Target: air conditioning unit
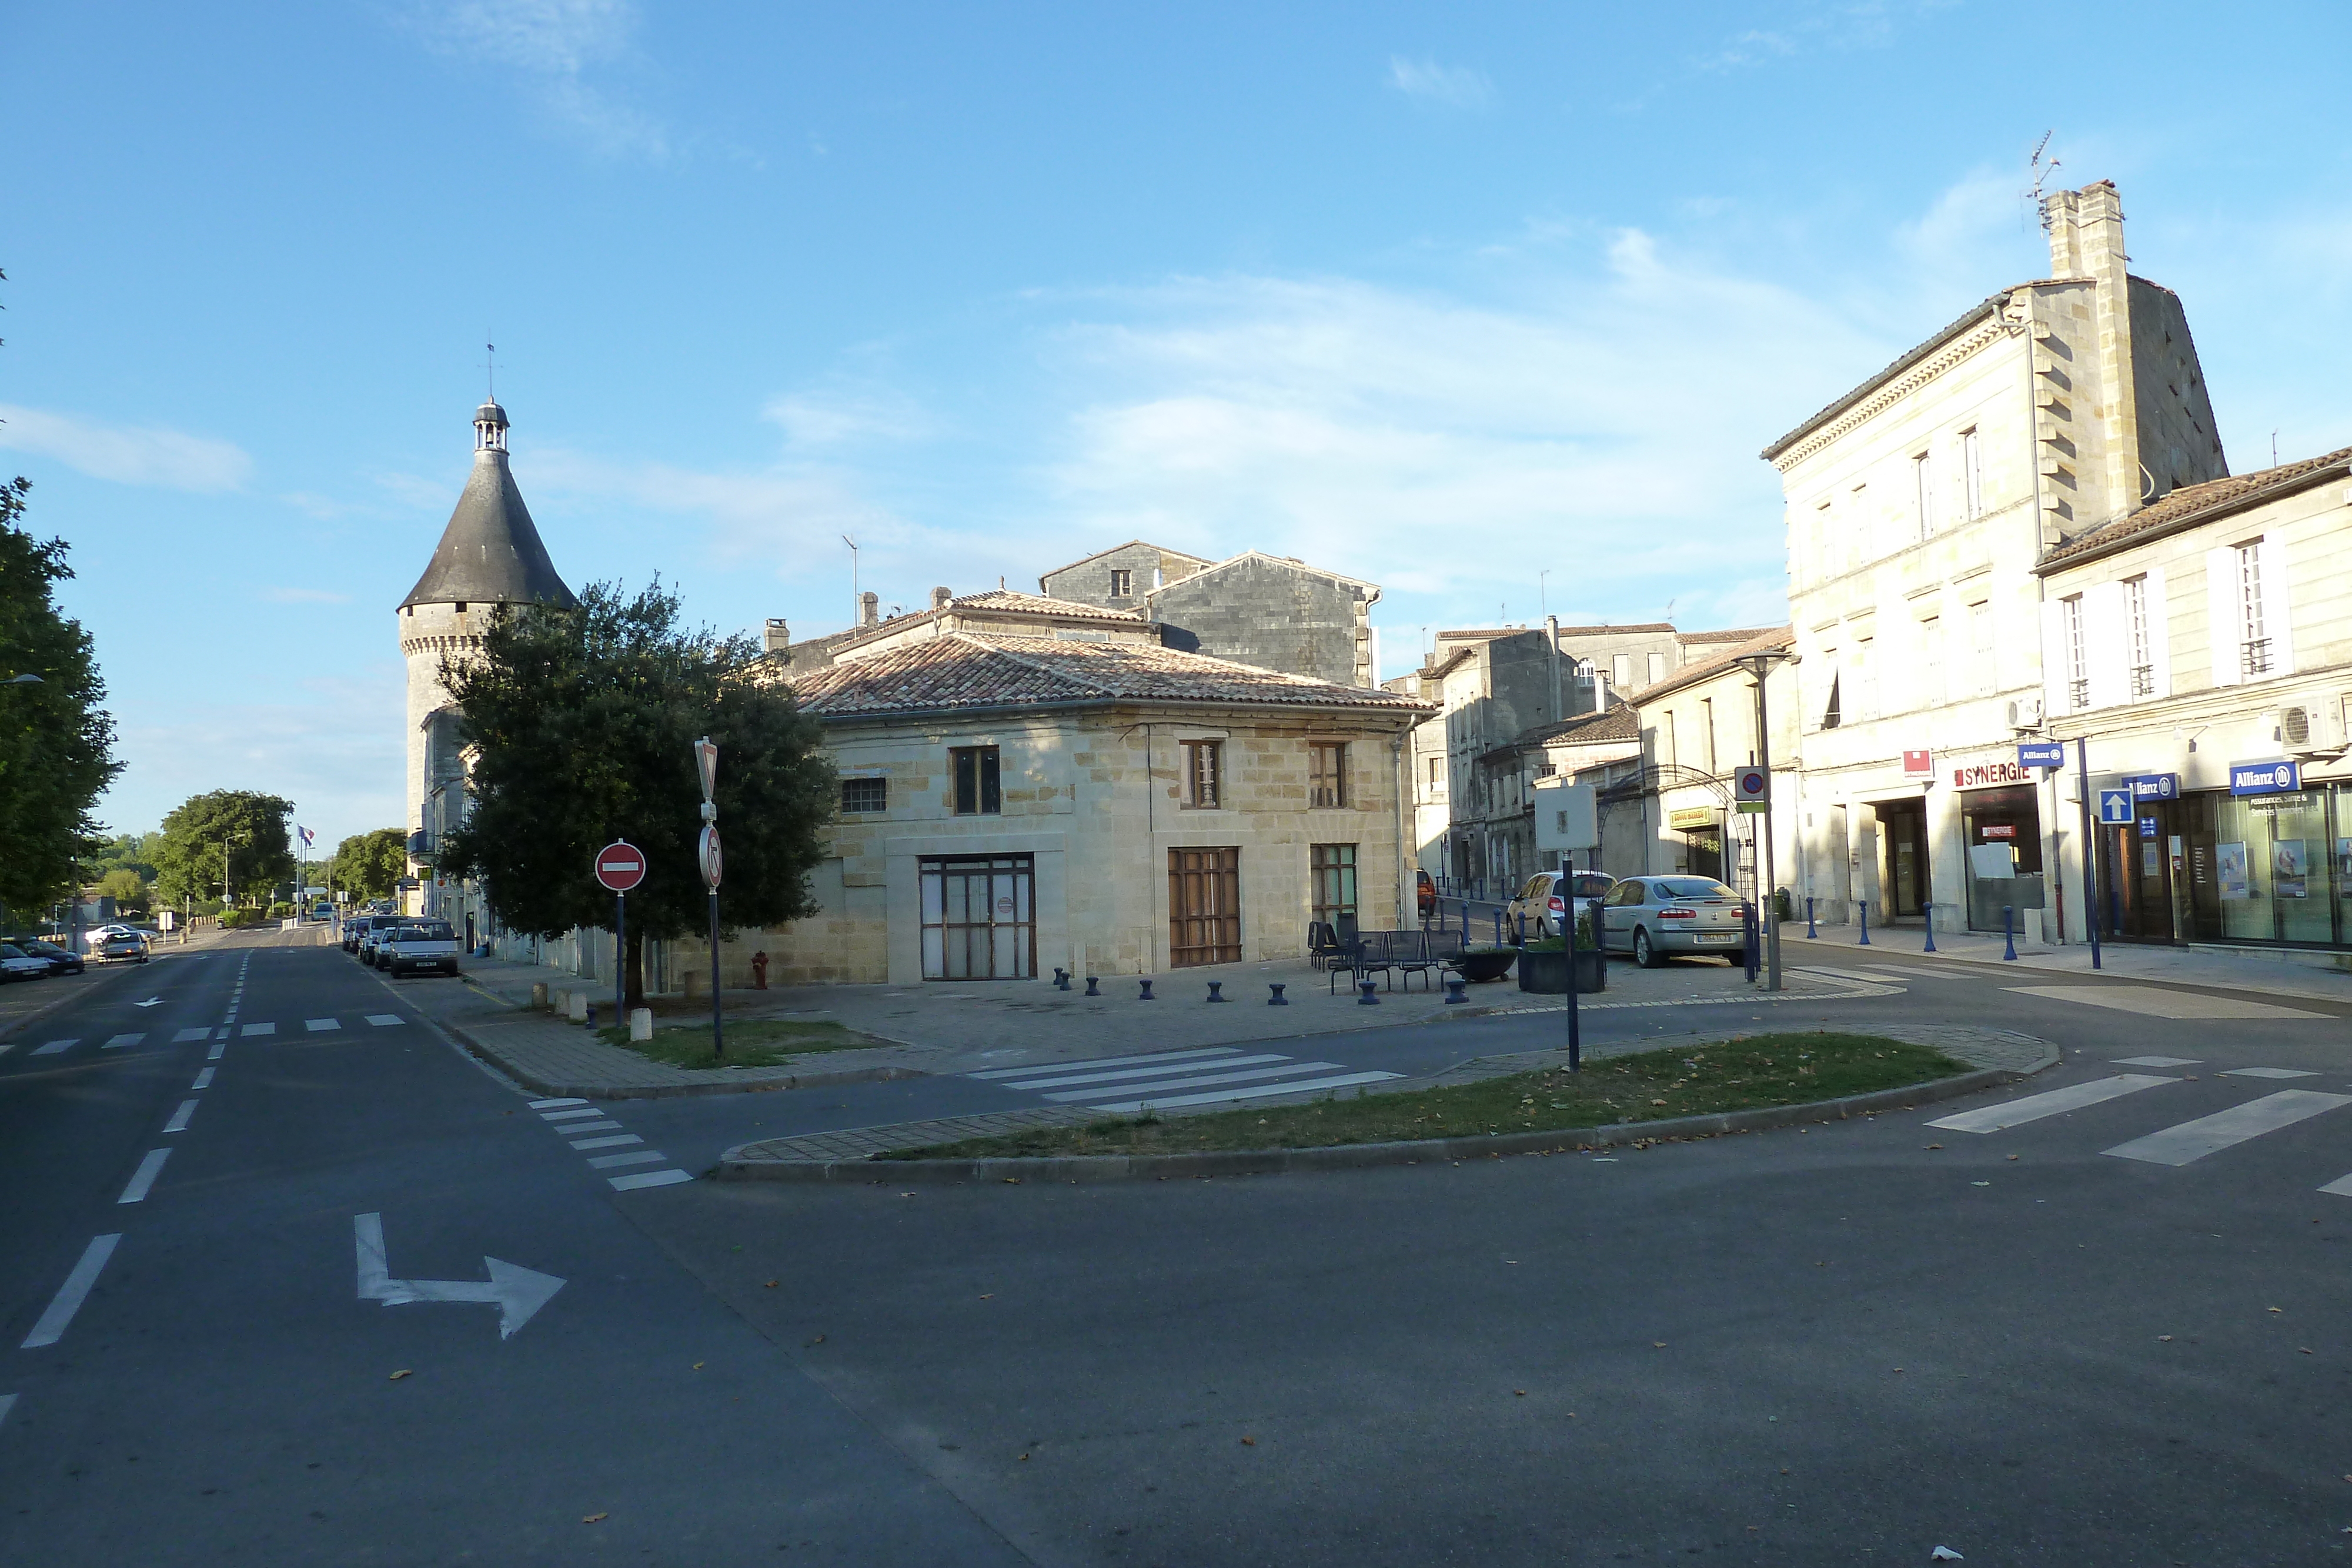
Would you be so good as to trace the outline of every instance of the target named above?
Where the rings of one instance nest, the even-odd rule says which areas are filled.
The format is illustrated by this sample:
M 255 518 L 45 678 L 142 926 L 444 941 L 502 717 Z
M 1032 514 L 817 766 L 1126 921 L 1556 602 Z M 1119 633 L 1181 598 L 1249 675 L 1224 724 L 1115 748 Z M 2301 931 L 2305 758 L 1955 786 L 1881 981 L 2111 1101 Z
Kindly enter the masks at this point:
M 2279 709 L 2274 716 L 2275 737 L 2288 751 L 2309 756 L 2340 756 L 2347 747 L 2345 706 L 2341 699 L 2332 702 L 2315 696 L 2305 696 Z
M 2023 730 L 2039 728 L 2043 721 L 2043 703 L 2040 697 L 2021 697 L 2009 700 L 2007 706 L 2007 723 L 2011 729 Z

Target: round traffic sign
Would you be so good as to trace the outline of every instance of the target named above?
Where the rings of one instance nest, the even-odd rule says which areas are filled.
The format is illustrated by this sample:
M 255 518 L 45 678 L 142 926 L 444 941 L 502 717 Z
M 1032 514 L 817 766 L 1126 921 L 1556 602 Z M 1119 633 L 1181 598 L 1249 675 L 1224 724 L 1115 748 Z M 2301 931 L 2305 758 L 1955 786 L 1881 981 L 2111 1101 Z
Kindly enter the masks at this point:
M 1745 768 L 1737 773 L 1737 792 L 1742 799 L 1759 800 L 1764 797 L 1767 788 L 1766 776 L 1761 768 Z
M 593 862 L 593 872 L 598 881 L 607 889 L 624 894 L 637 885 L 645 875 L 645 857 L 637 848 L 625 841 L 617 841 L 597 852 Z
M 722 852 L 719 831 L 714 823 L 701 829 L 698 849 L 698 862 L 707 885 L 715 892 L 720 884 L 722 870 Z

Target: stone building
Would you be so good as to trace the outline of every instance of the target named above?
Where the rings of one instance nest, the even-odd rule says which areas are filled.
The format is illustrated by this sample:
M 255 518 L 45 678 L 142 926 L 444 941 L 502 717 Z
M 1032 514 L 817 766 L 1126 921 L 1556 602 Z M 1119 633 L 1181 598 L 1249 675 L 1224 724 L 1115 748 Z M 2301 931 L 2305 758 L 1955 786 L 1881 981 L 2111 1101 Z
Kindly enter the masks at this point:
M 2000 903 L 2025 907 L 2029 932 L 2041 930 L 2042 873 L 2071 830 L 2048 790 L 2018 765 L 2015 740 L 2043 719 L 2042 559 L 2075 539 L 2228 472 L 2183 308 L 2173 293 L 2126 271 L 2122 210 L 2114 186 L 2105 182 L 2046 198 L 2051 276 L 1997 291 L 1764 450 L 1783 478 L 1798 674 L 1804 886 L 1836 920 L 1867 898 L 1874 918 L 1997 929 Z M 2017 873 L 1990 894 L 1979 889 L 1970 846 L 1990 841 L 2018 846 Z
M 1368 616 L 1381 594 L 1376 586 L 1292 559 L 1250 550 L 1215 563 L 1136 540 L 1044 574 L 1040 592 L 1053 599 L 1129 612 L 1159 627 L 1161 641 L 1171 648 L 1345 685 L 1369 687 L 1377 682 L 1377 649 Z
M 495 402 L 485 402 L 475 413 L 476 448 L 471 473 L 429 563 L 397 611 L 399 645 L 407 669 L 406 816 L 411 877 L 420 884 L 405 900 L 408 912 L 444 915 L 480 936 L 488 930 L 488 915 L 474 890 L 434 876 L 431 866 L 444 834 L 466 819 L 467 769 L 459 734 L 458 714 L 439 674 L 443 659 L 478 646 L 492 609 L 500 604 L 538 602 L 570 608 L 578 602 L 557 571 L 526 507 L 509 467 L 507 414 Z
M 2035 567 L 2042 590 L 2042 705 L 2052 736 L 2086 737 L 2098 866 L 2098 925 L 2106 940 L 2231 946 L 2345 963 L 2352 948 L 2352 767 L 2347 766 L 2347 721 L 2352 721 L 2352 447 L 2315 458 L 2177 489 L 2164 499 L 2057 544 Z M 2074 841 L 2046 882 L 2079 910 L 2084 885 L 2079 852 L 2082 778 L 2079 754 L 2070 746 L 2063 774 L 2025 787 L 2054 800 Z M 1993 899 L 2021 885 L 2003 861 L 2016 838 L 1989 836 L 2000 821 L 1972 817 L 1968 853 L 1993 875 L 1978 883 Z
M 770 954 L 770 980 L 892 982 L 1125 974 L 1302 956 L 1307 923 L 1351 913 L 1365 928 L 1393 926 L 1412 894 L 1401 791 L 1402 746 L 1423 705 L 1388 692 L 1349 687 L 1168 649 L 1149 640 L 911 629 L 905 638 L 835 649 L 833 661 L 787 677 L 806 711 L 819 719 L 842 779 L 841 811 L 812 888 L 824 911 L 779 931 L 747 934 L 722 955 L 733 985 L 756 948 Z

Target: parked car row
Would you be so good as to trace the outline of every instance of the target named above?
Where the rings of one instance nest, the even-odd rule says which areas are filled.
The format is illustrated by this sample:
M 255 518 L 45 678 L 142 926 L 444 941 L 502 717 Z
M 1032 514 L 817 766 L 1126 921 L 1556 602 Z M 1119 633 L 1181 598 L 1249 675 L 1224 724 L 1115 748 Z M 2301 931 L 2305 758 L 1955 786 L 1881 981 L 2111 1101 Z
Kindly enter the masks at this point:
M 85 957 L 63 946 L 36 937 L 0 942 L 0 981 L 27 980 L 85 972 Z M 91 933 L 93 956 L 102 960 L 146 962 L 148 956 L 145 935 L 129 926 L 109 926 Z
M 447 920 L 393 915 L 362 915 L 345 920 L 341 946 L 367 966 L 399 977 L 425 969 L 456 975 L 460 974 L 460 952 L 455 931 Z
M 1736 966 L 1745 961 L 1745 925 L 1741 897 L 1733 888 L 1712 877 L 1686 874 L 1634 876 L 1620 880 L 1598 872 L 1576 872 L 1572 887 L 1563 892 L 1559 872 L 1534 873 L 1505 908 L 1506 925 L 1529 940 L 1559 938 L 1563 916 L 1580 922 L 1591 913 L 1602 952 L 1630 955 L 1643 967 L 1654 967 L 1674 956 L 1715 955 Z

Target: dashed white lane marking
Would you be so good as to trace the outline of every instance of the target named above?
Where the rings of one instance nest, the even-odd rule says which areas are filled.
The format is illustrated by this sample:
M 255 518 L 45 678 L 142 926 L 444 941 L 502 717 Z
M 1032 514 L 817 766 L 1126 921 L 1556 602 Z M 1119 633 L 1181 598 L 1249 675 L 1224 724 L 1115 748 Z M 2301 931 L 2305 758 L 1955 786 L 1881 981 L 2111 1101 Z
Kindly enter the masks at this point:
M 126 1205 L 143 1201 L 168 1157 L 170 1148 L 152 1150 L 145 1155 L 117 1203 Z
M 215 1043 L 208 1051 L 206 1061 L 216 1061 L 222 1059 L 226 1047 L 226 1041 Z
M 1024 1077 L 1069 1067 L 1101 1068 L 1173 1062 L 1193 1058 L 1227 1057 L 1239 1053 L 1239 1048 L 1227 1046 L 1056 1063 L 1039 1063 L 1032 1066 L 986 1070 L 964 1075 L 982 1081 Z
M 568 1138 L 585 1133 L 597 1133 L 614 1132 L 624 1130 L 624 1124 L 614 1120 L 602 1118 L 595 1120 L 565 1124 L 556 1130 Z
M 404 1020 L 397 1015 L 365 1015 L 365 1021 L 373 1026 L 383 1027 L 402 1025 Z
M 183 1101 L 163 1130 L 165 1134 L 174 1134 L 184 1131 L 199 1102 L 193 1099 Z
M 174 1035 L 173 1040 L 173 1045 L 190 1043 L 208 1039 L 212 1032 L 210 1026 L 179 1030 Z
M 2162 1084 L 2181 1082 L 2172 1077 L 2122 1073 L 1928 1122 L 1928 1126 L 1958 1132 L 1989 1134 L 2050 1116 L 2077 1110 Z
M 634 1134 L 616 1135 L 591 1138 L 572 1143 L 571 1147 L 578 1151 L 643 1144 L 643 1137 Z
M 249 1038 L 266 1036 L 274 1036 L 276 1030 L 274 1022 L 247 1023 L 240 1028 L 240 1038 Z
M 606 1114 L 604 1111 L 592 1107 L 583 1107 L 541 1113 L 542 1119 L 551 1123 L 558 1123 L 583 1118 L 599 1118 Z
M 658 1151 L 646 1150 L 629 1153 L 592 1157 L 586 1162 L 592 1168 L 600 1169 L 662 1162 L 667 1157 Z
M 36 1324 L 19 1346 L 23 1349 L 39 1348 L 58 1343 L 83 1303 L 121 1238 L 119 1233 L 94 1237 Z
M 137 1045 L 143 1041 L 145 1035 L 143 1031 L 124 1033 L 116 1035 L 105 1041 L 101 1049 L 108 1050 L 121 1049 Z
M 2115 985 L 2085 986 L 2007 987 L 2009 991 L 2173 1019 L 2210 1019 L 2326 1017 L 2310 1011 L 2231 998 L 2218 998 L 2144 986 Z
M 693 1177 L 687 1172 L 675 1168 L 662 1171 L 641 1173 L 607 1178 L 615 1190 L 625 1190 L 665 1186 L 691 1181 Z
M 216 1070 L 209 1065 L 201 1070 L 191 1087 L 194 1091 L 201 1091 L 210 1086 Z
M 49 1041 L 36 1049 L 31 1054 L 35 1056 L 45 1056 L 59 1054 L 70 1049 L 80 1041 L 77 1039 L 70 1038 Z
M 2246 1141 L 2352 1103 L 2352 1096 L 2287 1089 L 2206 1117 L 2198 1118 L 2103 1151 L 2105 1155 L 2176 1167 Z
M 2319 1075 L 2314 1071 L 2268 1067 L 2254 1067 L 2225 1071 L 2217 1076 L 2252 1078 L 2273 1080 L 2289 1080 Z
M 2147 1055 L 2116 1059 L 2112 1059 L 2115 1064 L 2121 1065 L 2157 1068 L 2169 1068 L 2200 1064 L 2202 1059 L 2187 1059 L 2158 1055 Z
M 554 1108 L 589 1104 L 588 1101 L 578 1096 L 537 1100 L 528 1103 L 530 1108 L 541 1111 Z
M 1108 1113 L 1127 1113 L 1139 1112 L 1147 1104 L 1156 1107 L 1171 1108 L 1339 1088 L 1390 1080 L 1402 1075 L 1383 1071 L 1365 1071 L 1300 1082 L 1272 1083 L 1243 1088 L 1211 1091 L 1196 1094 L 1171 1096 L 1156 1095 L 1151 1098 L 1089 1107 Z
M 306 1019 L 305 1030 L 310 1032 L 331 1032 L 340 1029 L 339 1020 L 333 1018 Z
M 0 1424 L 4 1424 L 18 1396 L 14 1393 L 0 1396 Z

